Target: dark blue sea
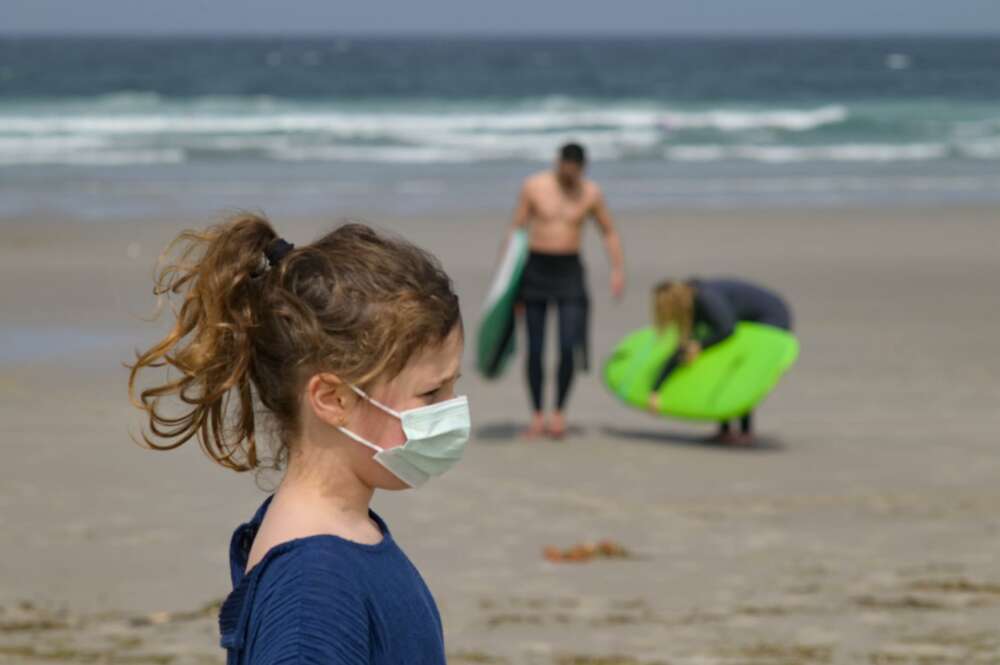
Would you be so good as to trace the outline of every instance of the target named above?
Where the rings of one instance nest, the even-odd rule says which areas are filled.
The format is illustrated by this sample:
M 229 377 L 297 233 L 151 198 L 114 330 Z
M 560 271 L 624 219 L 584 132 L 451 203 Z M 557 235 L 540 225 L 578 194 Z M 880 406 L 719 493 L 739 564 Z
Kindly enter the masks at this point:
M 261 208 L 279 214 L 416 214 L 509 209 L 521 177 L 549 162 L 560 142 L 578 140 L 591 151 L 593 175 L 603 181 L 613 205 L 619 209 L 795 205 L 989 203 L 1000 201 L 1000 38 L 548 38 L 330 38 L 0 38 L 0 216 L 69 215 L 94 220 L 209 213 L 228 207 Z

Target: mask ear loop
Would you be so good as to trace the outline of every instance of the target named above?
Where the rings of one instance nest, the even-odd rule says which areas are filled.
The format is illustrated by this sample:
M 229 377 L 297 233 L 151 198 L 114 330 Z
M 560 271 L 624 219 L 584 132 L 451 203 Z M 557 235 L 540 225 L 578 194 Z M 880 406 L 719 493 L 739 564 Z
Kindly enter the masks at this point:
M 366 440 L 358 435 L 343 427 L 336 428 L 343 434 L 357 442 L 377 452 L 384 452 L 384 449 Z
M 380 409 L 401 420 L 401 415 L 397 412 L 389 407 L 372 398 L 355 385 L 351 384 L 350 387 L 354 392 Z M 355 441 L 369 448 L 378 452 L 385 452 L 385 449 L 370 442 L 344 427 L 336 427 L 340 432 Z
M 402 420 L 401 414 L 395 410 L 387 406 L 371 397 L 365 392 L 353 384 L 349 386 L 354 392 L 380 409 L 400 420 Z

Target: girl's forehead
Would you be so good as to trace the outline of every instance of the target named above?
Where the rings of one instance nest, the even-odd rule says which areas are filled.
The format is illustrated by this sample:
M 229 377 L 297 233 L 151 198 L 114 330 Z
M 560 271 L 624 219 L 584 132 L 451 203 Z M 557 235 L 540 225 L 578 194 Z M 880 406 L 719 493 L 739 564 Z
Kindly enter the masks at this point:
M 462 352 L 464 348 L 464 340 L 460 332 L 454 331 L 439 344 L 434 345 L 425 349 L 418 360 L 422 366 L 429 370 L 450 371 L 460 363 Z
M 438 378 L 442 379 L 450 377 L 457 373 L 464 347 L 464 339 L 460 330 L 457 328 L 439 343 L 426 347 L 417 353 L 405 367 L 401 373 L 399 378 L 422 380 L 430 378 Z

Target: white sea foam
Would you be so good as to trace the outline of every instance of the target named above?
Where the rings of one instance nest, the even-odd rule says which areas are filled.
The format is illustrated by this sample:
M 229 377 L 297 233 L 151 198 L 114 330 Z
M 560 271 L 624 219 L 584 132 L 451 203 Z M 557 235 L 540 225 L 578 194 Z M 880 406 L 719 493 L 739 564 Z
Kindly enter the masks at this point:
M 949 147 L 944 144 L 929 143 L 925 144 L 857 144 L 802 146 L 772 145 L 696 145 L 669 147 L 663 153 L 667 159 L 677 161 L 703 161 L 744 160 L 768 163 L 787 163 L 811 161 L 862 162 L 924 161 L 945 158 L 949 153 Z
M 105 138 L 97 136 L 64 135 L 22 136 L 6 136 L 0 135 L 0 155 L 18 153 L 42 154 L 53 153 L 61 153 L 78 150 L 90 150 L 103 147 L 109 143 Z
M 459 151 L 437 148 L 405 147 L 382 147 L 322 146 L 314 147 L 302 146 L 278 148 L 271 151 L 271 156 L 280 161 L 347 161 L 393 163 L 457 163 L 478 161 L 474 154 Z
M 962 143 L 959 148 L 960 153 L 967 157 L 987 160 L 1000 159 L 1000 136 L 993 136 L 991 137 L 985 137 L 974 140 L 967 141 Z
M 725 134 L 756 130 L 783 130 L 801 132 L 848 119 L 845 107 L 831 106 L 809 109 L 736 109 L 678 110 L 647 102 L 600 104 L 569 98 L 551 97 L 494 108 L 471 104 L 415 103 L 413 110 L 401 111 L 399 105 L 376 105 L 370 108 L 297 103 L 267 98 L 207 97 L 185 103 L 166 101 L 154 95 L 124 93 L 66 105 L 53 105 L 0 114 L 0 163 L 128 163 L 130 154 L 137 163 L 183 160 L 186 153 L 195 155 L 256 152 L 278 161 L 359 161 L 413 163 L 459 163 L 498 160 L 548 160 L 559 143 L 574 139 L 585 143 L 594 158 L 608 161 L 655 155 L 664 141 L 681 131 L 711 129 Z
M 410 136 L 430 132 L 539 132 L 598 128 L 623 130 L 638 129 L 676 131 L 690 129 L 713 129 L 724 132 L 770 129 L 806 131 L 848 119 L 847 108 L 834 106 L 810 110 L 725 110 L 687 111 L 623 106 L 618 108 L 518 110 L 491 112 L 418 112 L 410 113 L 330 110 L 313 112 L 201 113 L 169 113 L 31 114 L 7 114 L 0 117 L 0 133 L 31 135 L 61 133 L 121 135 L 316 133 L 359 138 Z
M 688 129 L 713 129 L 732 132 L 759 129 L 773 129 L 799 132 L 812 130 L 822 126 L 845 122 L 849 116 L 848 109 L 842 106 L 827 106 L 818 109 L 808 110 L 741 111 L 733 110 L 715 110 L 683 113 L 675 112 L 664 113 L 661 120 L 664 127 L 669 130 Z
M 0 165 L 6 166 L 15 165 L 46 164 L 77 165 L 109 166 L 182 163 L 185 159 L 184 151 L 176 149 L 161 149 L 159 150 L 83 150 L 72 152 L 7 152 L 0 150 Z
M 596 160 L 663 159 L 682 162 L 748 161 L 775 164 L 803 162 L 882 162 L 925 161 L 946 158 L 1000 160 L 999 119 L 981 110 L 942 124 L 934 131 L 912 128 L 934 126 L 922 120 L 917 124 L 911 108 L 831 105 L 799 108 L 722 107 L 691 110 L 637 99 L 616 104 L 557 97 L 490 105 L 486 103 L 426 101 L 355 104 L 314 103 L 264 97 L 205 97 L 181 103 L 142 93 L 123 93 L 94 99 L 48 104 L 7 103 L 0 111 L 0 164 L 37 163 L 153 163 L 236 158 L 287 161 L 357 161 L 391 163 L 468 163 L 507 160 L 548 161 L 559 144 L 572 139 L 584 143 Z M 899 133 L 888 138 L 882 126 L 899 115 Z

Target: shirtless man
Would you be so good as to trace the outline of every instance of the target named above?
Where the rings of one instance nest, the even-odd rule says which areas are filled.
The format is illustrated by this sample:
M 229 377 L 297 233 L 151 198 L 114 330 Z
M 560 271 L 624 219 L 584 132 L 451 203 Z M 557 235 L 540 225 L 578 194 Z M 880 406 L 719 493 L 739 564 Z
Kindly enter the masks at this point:
M 623 251 L 599 186 L 584 177 L 585 152 L 582 146 L 572 143 L 562 146 L 554 169 L 533 174 L 523 184 L 513 221 L 513 230 L 528 227 L 530 254 L 524 271 L 519 300 L 524 304 L 528 338 L 527 374 L 533 409 L 531 424 L 524 436 L 533 438 L 546 434 L 558 439 L 566 433 L 564 409 L 577 364 L 586 369 L 588 361 L 588 324 L 589 302 L 583 268 L 579 254 L 584 223 L 591 217 L 595 219 L 602 234 L 611 265 L 610 281 L 612 294 L 617 298 L 623 294 L 625 282 Z M 556 304 L 559 317 L 559 364 L 555 407 L 548 421 L 545 416 L 543 397 L 544 364 L 543 359 L 546 313 L 549 302 Z

